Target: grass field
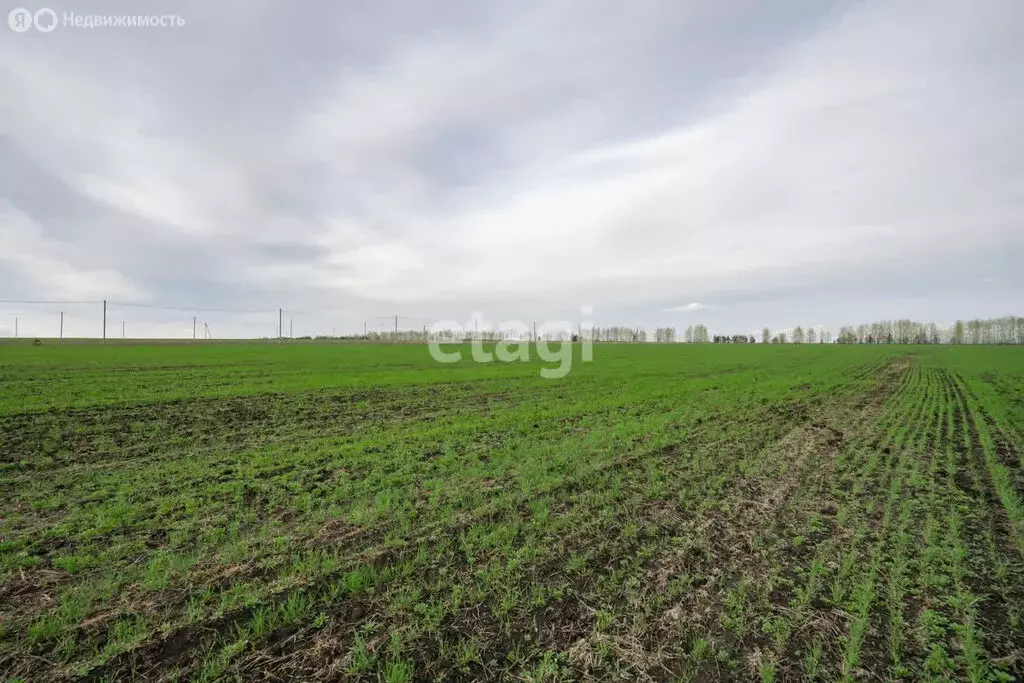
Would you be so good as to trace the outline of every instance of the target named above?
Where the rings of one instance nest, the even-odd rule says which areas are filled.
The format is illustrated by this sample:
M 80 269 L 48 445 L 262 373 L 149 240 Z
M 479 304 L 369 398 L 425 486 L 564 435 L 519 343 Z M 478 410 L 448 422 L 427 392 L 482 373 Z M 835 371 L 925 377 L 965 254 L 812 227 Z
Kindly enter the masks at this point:
M 48 681 L 66 679 L 312 679 L 745 680 L 860 679 L 1009 680 L 1024 673 L 1024 349 L 1012 347 L 769 345 L 602 345 L 562 381 L 539 378 L 540 364 L 435 364 L 423 346 L 225 344 L 206 346 L 46 346 L 0 346 L 0 678 Z

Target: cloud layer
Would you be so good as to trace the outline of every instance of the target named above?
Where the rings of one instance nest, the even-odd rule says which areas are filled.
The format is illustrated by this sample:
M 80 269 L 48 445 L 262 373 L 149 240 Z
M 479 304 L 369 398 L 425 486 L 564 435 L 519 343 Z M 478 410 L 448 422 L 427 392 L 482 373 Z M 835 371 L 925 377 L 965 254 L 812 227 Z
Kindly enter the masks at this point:
M 475 310 L 494 320 L 578 317 L 584 303 L 606 324 L 690 324 L 699 318 L 717 332 L 838 324 L 899 315 L 938 319 L 1012 313 L 1024 287 L 1024 149 L 1018 126 L 1024 115 L 1024 8 L 1012 0 L 862 3 L 568 2 L 324 5 L 320 3 L 185 3 L 175 9 L 186 21 L 184 28 L 57 29 L 52 33 L 5 34 L 0 42 L 0 285 L 0 299 L 96 299 L 214 309 L 289 309 L 304 334 L 351 328 L 362 315 L 468 319 Z M 277 315 L 210 315 L 221 336 L 275 333 Z M 169 334 L 192 316 L 126 308 L 138 334 Z M 59 13 L 134 14 L 136 3 L 52 6 Z M 1 315 L 49 326 L 54 310 L 0 304 Z

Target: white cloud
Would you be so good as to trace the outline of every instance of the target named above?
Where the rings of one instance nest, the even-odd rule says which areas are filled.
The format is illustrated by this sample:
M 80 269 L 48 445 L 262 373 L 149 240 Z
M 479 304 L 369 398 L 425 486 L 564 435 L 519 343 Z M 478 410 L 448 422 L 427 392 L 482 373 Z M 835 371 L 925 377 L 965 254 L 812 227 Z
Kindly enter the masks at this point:
M 114 270 L 81 266 L 74 263 L 74 256 L 68 248 L 59 242 L 45 238 L 41 227 L 27 215 L 19 211 L 4 200 L 0 198 L 0 244 L 4 245 L 0 253 L 0 266 L 10 267 L 27 284 L 33 299 L 67 298 L 72 300 L 118 298 L 124 301 L 137 301 L 148 294 L 143 287 Z
M 893 273 L 935 273 L 970 256 L 1011 295 L 1024 284 L 1012 268 L 1024 249 L 1018 227 L 1024 211 L 1024 156 L 1017 129 L 1023 105 L 1024 51 L 1017 40 L 1024 15 L 1017 3 L 992 0 L 976 5 L 940 0 L 925 10 L 911 3 L 858 3 L 843 11 L 750 4 L 748 29 L 737 33 L 732 9 L 713 3 L 637 6 L 568 3 L 481 7 L 456 19 L 412 10 L 398 27 L 386 11 L 292 30 L 296 15 L 260 5 L 231 39 L 197 29 L 230 23 L 230 13 L 205 4 L 190 6 L 188 34 L 144 41 L 114 36 L 102 44 L 68 32 L 40 41 L 5 40 L 0 48 L 0 139 L 12 142 L 0 159 L 0 195 L 29 222 L 31 238 L 4 231 L 0 269 L 62 291 L 178 302 L 219 294 L 223 305 L 258 299 L 376 311 L 402 308 L 456 318 L 484 304 L 538 315 L 594 302 L 603 313 L 629 308 L 632 315 L 703 311 L 741 329 L 775 320 L 740 300 L 780 306 L 807 320 L 821 288 L 852 282 L 871 301 L 921 301 L 941 279 Z M 840 315 L 843 304 L 833 298 L 821 315 Z
M 664 312 L 694 312 L 708 310 L 710 310 L 714 307 L 697 302 L 688 303 L 688 304 L 662 309 Z

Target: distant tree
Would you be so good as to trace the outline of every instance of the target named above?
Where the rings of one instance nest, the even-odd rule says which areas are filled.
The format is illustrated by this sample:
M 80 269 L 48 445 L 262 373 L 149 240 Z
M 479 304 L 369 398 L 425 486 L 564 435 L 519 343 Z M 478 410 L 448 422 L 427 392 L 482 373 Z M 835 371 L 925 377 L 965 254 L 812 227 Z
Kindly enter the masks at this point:
M 966 343 L 966 330 L 964 322 L 961 320 L 957 320 L 954 324 L 951 336 L 951 344 L 962 344 Z
M 771 340 L 771 333 L 769 327 L 764 327 L 761 332 L 761 343 L 768 344 Z
M 841 328 L 837 341 L 841 343 L 936 344 L 946 343 L 957 344 L 1024 344 L 1024 317 L 1008 316 L 1002 318 L 986 319 L 958 320 L 948 329 L 941 328 L 933 322 L 914 321 L 906 318 L 887 321 L 880 321 L 867 325 L 860 325 L 855 328 L 847 326 Z
M 969 343 L 974 344 L 980 344 L 985 342 L 984 338 L 983 321 L 975 319 L 968 321 L 967 326 Z
M 710 340 L 708 331 L 705 325 L 696 325 L 693 329 L 693 343 L 708 343 Z
M 816 343 L 817 339 L 817 334 L 815 328 L 808 328 L 806 332 L 806 343 L 811 344 Z
M 803 328 L 798 325 L 793 331 L 793 343 L 801 344 L 805 342 L 805 336 Z
M 676 341 L 676 331 L 674 327 L 664 327 L 655 329 L 655 341 L 661 343 L 672 343 Z

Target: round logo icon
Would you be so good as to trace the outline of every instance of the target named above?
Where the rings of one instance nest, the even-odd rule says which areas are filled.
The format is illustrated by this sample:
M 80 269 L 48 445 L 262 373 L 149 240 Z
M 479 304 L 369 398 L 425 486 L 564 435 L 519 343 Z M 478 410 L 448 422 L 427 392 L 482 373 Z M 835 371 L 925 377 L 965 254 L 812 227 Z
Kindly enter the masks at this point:
M 37 30 L 44 33 L 48 33 L 54 30 L 57 24 L 57 14 L 51 9 L 44 7 L 36 12 L 33 18 L 33 22 Z
M 16 32 L 22 33 L 27 31 L 31 28 L 33 21 L 32 13 L 28 10 L 23 8 L 16 8 L 10 11 L 8 18 L 8 22 L 10 29 Z

